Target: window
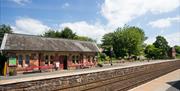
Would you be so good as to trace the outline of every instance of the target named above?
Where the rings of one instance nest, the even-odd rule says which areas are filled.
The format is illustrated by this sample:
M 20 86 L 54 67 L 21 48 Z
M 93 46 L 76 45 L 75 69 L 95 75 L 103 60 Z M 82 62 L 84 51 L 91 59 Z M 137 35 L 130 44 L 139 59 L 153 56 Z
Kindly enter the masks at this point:
M 76 60 L 74 55 L 73 57 L 72 55 L 72 60 L 74 64 L 76 63 L 75 60 Z
M 22 55 L 19 55 L 18 58 L 18 63 L 19 65 L 23 65 L 23 62 Z
M 50 59 L 50 64 L 54 64 L 53 63 L 54 58 L 51 54 Z
M 76 56 L 76 62 L 79 63 L 79 56 Z
M 37 59 L 36 54 L 37 53 L 32 53 L 30 59 L 35 60 Z
M 25 63 L 28 64 L 29 64 L 30 59 L 28 54 L 27 56 L 26 54 L 26 58 Z
M 48 59 L 49 58 L 47 54 L 45 57 L 45 64 L 48 64 L 49 60 L 48 62 Z
M 79 56 L 72 56 L 72 61 L 75 65 L 75 63 L 79 63 Z

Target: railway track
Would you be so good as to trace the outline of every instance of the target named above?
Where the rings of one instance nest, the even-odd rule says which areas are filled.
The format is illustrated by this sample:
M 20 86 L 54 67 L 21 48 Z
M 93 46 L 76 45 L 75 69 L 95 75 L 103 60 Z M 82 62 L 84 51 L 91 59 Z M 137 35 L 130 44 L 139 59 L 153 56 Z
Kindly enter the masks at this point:
M 69 88 L 69 87 L 61 89 L 58 90 L 63 91 L 71 90 L 69 91 L 71 91 L 79 89 L 79 90 L 84 91 L 126 91 L 130 89 L 132 89 L 132 88 L 147 82 L 151 80 L 166 74 L 177 69 L 178 69 L 179 65 L 171 65 L 167 66 L 164 66 L 156 68 L 149 68 L 146 70 L 141 71 L 133 72 L 129 74 L 122 75 L 110 78 L 96 81 L 90 83 L 84 84 L 79 85 L 75 86 Z M 86 88 L 83 87 L 85 86 Z

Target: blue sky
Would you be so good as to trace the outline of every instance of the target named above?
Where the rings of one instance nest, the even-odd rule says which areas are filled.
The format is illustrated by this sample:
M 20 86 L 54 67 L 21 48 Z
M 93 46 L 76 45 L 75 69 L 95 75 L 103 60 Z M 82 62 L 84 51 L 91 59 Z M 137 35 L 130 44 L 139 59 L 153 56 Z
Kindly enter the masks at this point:
M 154 42 L 157 35 L 161 35 L 165 37 L 171 46 L 176 45 L 180 45 L 180 0 L 157 0 L 153 2 L 150 0 L 0 0 L 0 24 L 7 24 L 11 26 L 14 32 L 19 33 L 32 34 L 34 35 L 43 33 L 49 29 L 55 29 L 61 31 L 65 27 L 69 27 L 75 32 L 79 35 L 87 36 L 97 40 L 100 44 L 102 36 L 106 33 L 113 32 L 117 27 L 121 27 L 125 24 L 132 26 L 137 26 L 143 29 L 148 39 L 146 43 L 150 44 Z

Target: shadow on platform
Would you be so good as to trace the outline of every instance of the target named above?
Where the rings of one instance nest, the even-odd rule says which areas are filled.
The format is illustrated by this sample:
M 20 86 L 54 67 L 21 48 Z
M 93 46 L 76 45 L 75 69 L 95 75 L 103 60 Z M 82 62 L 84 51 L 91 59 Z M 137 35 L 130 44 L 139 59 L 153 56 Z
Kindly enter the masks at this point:
M 175 91 L 172 89 L 176 88 L 178 90 L 176 91 L 180 91 L 180 80 L 176 81 L 168 82 L 166 83 L 172 86 L 173 87 L 168 88 L 167 91 Z

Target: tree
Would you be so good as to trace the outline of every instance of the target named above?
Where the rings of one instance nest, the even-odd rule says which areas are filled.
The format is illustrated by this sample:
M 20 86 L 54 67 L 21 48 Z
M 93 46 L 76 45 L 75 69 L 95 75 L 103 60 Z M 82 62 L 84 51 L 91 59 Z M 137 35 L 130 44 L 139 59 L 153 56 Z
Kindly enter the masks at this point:
M 168 44 L 168 43 L 165 38 L 161 36 L 157 36 L 156 39 L 156 41 L 152 44 L 154 45 L 149 45 L 146 47 L 144 52 L 145 52 L 147 58 L 162 59 L 169 57 L 168 56 L 168 54 L 170 47 Z
M 150 59 L 158 59 L 162 58 L 162 50 L 158 48 L 157 48 L 153 45 L 149 45 L 145 48 L 144 52 L 146 57 Z
M 77 33 L 73 33 L 73 31 L 69 28 L 67 27 L 62 30 L 63 31 L 53 30 L 51 29 L 40 36 L 47 37 L 56 38 L 60 38 L 71 39 L 85 41 L 97 42 L 91 38 L 84 36 L 79 36 L 75 34 Z
M 62 38 L 69 39 L 73 39 L 76 37 L 74 36 L 78 36 L 74 33 L 73 32 L 70 28 L 67 27 L 62 30 L 63 31 L 53 30 L 51 29 L 43 34 L 42 36 L 46 37 L 57 38 Z
M 112 47 L 112 45 L 113 39 L 112 41 L 113 37 L 113 33 L 109 33 L 105 34 L 102 38 L 102 46 L 105 47 Z
M 143 30 L 137 27 L 131 26 L 125 26 L 122 28 L 118 28 L 113 34 L 112 43 L 114 51 L 117 57 L 121 57 L 124 58 L 122 57 L 127 56 L 129 57 L 133 55 L 139 55 L 143 49 L 143 45 L 146 38 L 144 33 Z
M 3 24 L 1 25 L 0 26 L 0 46 L 2 42 L 2 40 L 3 38 L 5 33 L 12 33 L 12 28 L 8 25 Z
M 163 36 L 158 36 L 157 35 L 156 40 L 153 44 L 156 48 L 158 48 L 162 50 L 162 54 L 163 58 L 166 57 L 168 57 L 168 52 L 170 48 L 170 46 L 169 46 L 167 41 L 166 40 Z
M 51 28 L 49 31 L 45 32 L 42 36 L 46 37 L 57 38 L 61 38 L 61 32 L 52 30 Z
M 61 38 L 74 39 L 76 35 L 76 33 L 73 33 L 73 32 L 70 28 L 66 27 L 61 31 Z
M 94 42 L 96 41 L 91 38 L 84 36 L 75 36 L 74 39 L 76 40 L 85 41 L 89 41 Z
M 174 47 L 176 52 L 176 56 L 179 57 L 180 57 L 180 46 L 176 45 Z
M 109 33 L 105 34 L 102 38 L 102 43 L 101 47 L 104 49 L 103 52 L 104 53 L 108 56 L 111 56 L 111 51 L 113 39 L 114 33 Z M 115 57 L 115 55 L 112 56 Z
M 180 46 L 176 45 L 174 47 L 177 54 L 180 54 Z

